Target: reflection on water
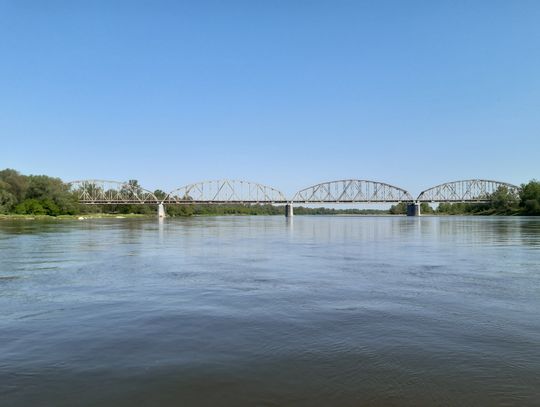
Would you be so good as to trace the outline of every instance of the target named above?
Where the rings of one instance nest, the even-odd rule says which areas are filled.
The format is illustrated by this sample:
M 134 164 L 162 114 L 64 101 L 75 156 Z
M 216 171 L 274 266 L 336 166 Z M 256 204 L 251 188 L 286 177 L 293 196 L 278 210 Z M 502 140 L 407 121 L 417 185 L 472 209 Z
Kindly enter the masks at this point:
M 184 405 L 415 406 L 454 405 L 459 406 L 538 405 L 540 394 L 540 219 L 517 217 L 296 217 L 292 221 L 279 217 L 231 217 L 148 220 L 129 219 L 43 222 L 0 222 L 0 405 L 15 406 L 130 405 Z

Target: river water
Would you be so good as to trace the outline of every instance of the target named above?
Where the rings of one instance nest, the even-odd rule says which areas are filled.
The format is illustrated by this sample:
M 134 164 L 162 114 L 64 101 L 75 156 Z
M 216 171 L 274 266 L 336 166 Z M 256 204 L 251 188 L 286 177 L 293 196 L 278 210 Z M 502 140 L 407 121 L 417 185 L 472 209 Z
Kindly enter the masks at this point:
M 540 218 L 512 217 L 295 217 L 293 223 L 282 217 L 254 216 L 154 220 L 124 219 L 40 222 L 36 221 L 0 222 L 0 406 L 10 406 L 504 406 L 540 406 Z

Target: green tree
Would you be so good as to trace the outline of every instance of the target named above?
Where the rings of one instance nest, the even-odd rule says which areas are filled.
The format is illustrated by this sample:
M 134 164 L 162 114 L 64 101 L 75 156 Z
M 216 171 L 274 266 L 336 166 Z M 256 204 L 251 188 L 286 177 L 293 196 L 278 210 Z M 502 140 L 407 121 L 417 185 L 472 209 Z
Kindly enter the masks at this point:
M 194 213 L 194 209 L 193 205 L 179 204 L 177 205 L 165 205 L 166 211 L 168 216 L 174 217 L 179 216 L 192 216 Z
M 25 195 L 25 199 L 50 200 L 54 202 L 59 207 L 67 207 L 71 203 L 72 195 L 69 191 L 68 185 L 64 184 L 61 179 L 42 175 L 30 175 L 28 178 L 28 187 Z
M 540 181 L 533 179 L 529 183 L 521 185 L 520 198 L 520 205 L 523 209 L 524 213 L 530 215 L 540 215 Z
M 42 200 L 41 199 L 40 203 L 44 210 L 47 215 L 53 216 L 57 216 L 63 213 L 60 208 L 57 204 L 56 204 L 54 200 L 49 198 L 46 198 Z
M 7 191 L 14 196 L 16 204 L 24 200 L 28 186 L 28 181 L 26 176 L 22 175 L 17 171 L 12 169 L 5 169 L 0 172 L 0 181 L 2 181 L 2 188 Z
M 167 193 L 159 189 L 158 189 L 154 191 L 154 194 L 158 200 L 163 200 L 167 197 Z
M 407 212 L 407 205 L 405 202 L 401 202 L 396 205 L 392 205 L 390 209 L 389 208 L 389 213 L 392 214 L 396 215 L 399 214 L 406 214 Z
M 432 214 L 434 213 L 434 209 L 426 202 L 422 202 L 420 205 L 420 213 L 423 214 Z
M 139 184 L 138 180 L 132 179 L 123 185 L 120 191 L 121 196 L 131 200 L 141 198 L 144 192 L 142 188 Z M 146 206 L 148 205 L 136 204 L 122 204 L 111 207 L 111 209 L 124 214 L 132 213 L 137 214 L 142 214 L 151 213 L 152 209 Z
M 0 180 L 0 213 L 9 213 L 13 209 L 17 202 L 16 197 L 10 191 L 10 185 L 4 181 Z
M 505 186 L 500 186 L 494 193 L 490 195 L 490 207 L 500 212 L 508 212 L 514 208 L 518 207 L 518 198 L 510 189 Z
M 0 213 L 8 213 L 13 211 L 16 205 L 24 200 L 25 195 L 28 184 L 27 177 L 12 169 L 6 169 L 1 171 L 0 172 Z
M 43 215 L 48 214 L 46 210 L 37 199 L 26 199 L 15 207 L 15 213 L 20 214 L 24 214 Z

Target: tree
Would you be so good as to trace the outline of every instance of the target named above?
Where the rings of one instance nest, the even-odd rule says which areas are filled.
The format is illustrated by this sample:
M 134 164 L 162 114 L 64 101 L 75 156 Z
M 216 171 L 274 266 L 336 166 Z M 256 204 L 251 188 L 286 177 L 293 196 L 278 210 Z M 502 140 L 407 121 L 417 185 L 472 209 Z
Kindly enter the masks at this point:
M 423 214 L 432 214 L 434 213 L 434 209 L 426 202 L 422 202 L 420 206 L 420 213 Z
M 10 185 L 5 182 L 0 180 L 0 213 L 9 213 L 13 208 L 16 205 L 17 201 L 16 197 L 10 192 Z
M 139 185 L 138 180 L 132 179 L 125 183 L 120 190 L 120 195 L 128 199 L 138 199 L 142 198 L 143 190 L 141 186 Z M 146 207 L 146 205 L 136 204 L 122 204 L 115 206 L 117 211 L 124 214 L 131 213 L 150 213 L 151 209 Z
M 406 214 L 407 212 L 407 205 L 405 202 L 401 202 L 396 205 L 392 205 L 390 209 L 389 208 L 389 213 L 392 214 L 396 215 L 399 214 Z
M 518 198 L 508 187 L 504 186 L 500 186 L 490 197 L 490 206 L 495 209 L 501 211 L 505 211 L 507 212 L 518 205 Z
M 26 176 L 22 175 L 17 171 L 12 169 L 7 169 L 0 171 L 0 181 L 3 181 L 5 189 L 14 196 L 17 203 L 22 201 L 25 197 L 26 191 L 28 187 L 28 182 Z
M 164 200 L 167 196 L 167 194 L 163 191 L 159 189 L 158 189 L 154 191 L 154 194 L 158 200 Z
M 60 208 L 54 201 L 55 200 L 48 198 L 45 199 L 41 200 L 40 203 L 44 210 L 47 215 L 52 216 L 57 216 L 63 213 L 62 212 Z
M 50 208 L 51 215 L 64 214 L 75 214 L 79 212 L 76 196 L 69 191 L 69 185 L 64 183 L 60 178 L 56 178 L 43 175 L 31 175 L 27 177 L 28 181 L 28 187 L 25 195 L 25 199 L 35 199 L 39 201 L 43 204 L 46 201 L 45 207 Z
M 540 181 L 533 179 L 528 184 L 524 184 L 521 186 L 520 197 L 520 205 L 523 209 L 525 214 L 532 215 L 540 215 Z
M 15 207 L 15 213 L 20 214 L 46 215 L 47 211 L 46 210 L 37 199 L 27 199 L 22 202 Z

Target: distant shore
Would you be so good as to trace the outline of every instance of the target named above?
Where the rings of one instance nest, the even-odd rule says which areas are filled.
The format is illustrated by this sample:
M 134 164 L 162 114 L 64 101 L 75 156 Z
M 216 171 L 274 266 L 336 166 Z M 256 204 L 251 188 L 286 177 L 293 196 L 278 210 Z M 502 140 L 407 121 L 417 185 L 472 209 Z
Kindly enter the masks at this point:
M 3 220 L 75 220 L 98 219 L 106 218 L 107 219 L 139 218 L 153 218 L 158 215 L 136 214 L 106 214 L 100 213 L 98 214 L 90 214 L 68 215 L 60 215 L 56 216 L 46 215 L 38 215 L 16 214 L 0 214 L 0 221 Z
M 96 214 L 62 215 L 55 216 L 47 215 L 4 214 L 0 214 L 0 221 L 8 221 L 19 220 L 23 221 L 46 220 L 81 220 L 104 219 L 153 219 L 157 218 L 157 214 L 116 214 L 94 213 Z M 427 213 L 420 216 L 425 217 L 464 216 L 496 217 L 501 216 L 524 216 L 520 213 L 469 213 L 461 214 Z M 295 215 L 295 217 L 312 216 L 359 217 L 404 217 L 407 215 L 401 214 L 394 214 L 383 213 L 379 214 L 301 214 Z M 248 214 L 195 214 L 188 216 L 167 216 L 167 218 L 188 218 L 209 217 L 228 216 L 232 217 L 259 216 L 284 216 L 276 214 L 260 214 L 256 215 Z

